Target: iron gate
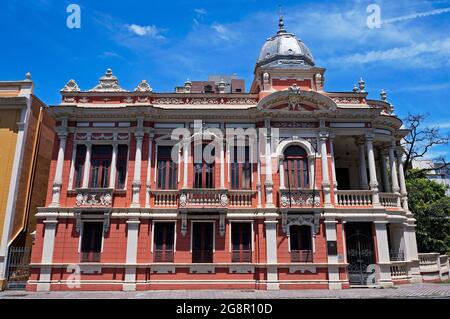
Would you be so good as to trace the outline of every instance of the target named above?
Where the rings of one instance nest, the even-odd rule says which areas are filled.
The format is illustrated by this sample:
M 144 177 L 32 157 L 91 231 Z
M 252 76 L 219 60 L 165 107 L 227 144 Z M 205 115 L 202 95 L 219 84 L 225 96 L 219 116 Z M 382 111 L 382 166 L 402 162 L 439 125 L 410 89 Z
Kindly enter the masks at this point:
M 371 236 L 362 230 L 357 228 L 347 237 L 346 243 L 347 247 L 348 273 L 350 285 L 372 285 L 376 284 L 375 280 L 375 276 L 369 276 L 375 274 L 374 259 L 374 254 Z
M 26 247 L 10 247 L 8 252 L 7 269 L 7 289 L 25 289 L 29 276 L 30 270 L 29 263 L 30 259 L 30 255 L 31 249 Z

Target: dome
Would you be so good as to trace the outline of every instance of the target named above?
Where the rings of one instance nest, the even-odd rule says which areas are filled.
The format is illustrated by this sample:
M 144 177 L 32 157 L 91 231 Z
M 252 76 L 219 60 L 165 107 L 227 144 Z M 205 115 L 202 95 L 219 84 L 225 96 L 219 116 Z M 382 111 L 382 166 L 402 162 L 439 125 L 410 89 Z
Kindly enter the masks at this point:
M 260 52 L 257 62 L 257 66 L 268 66 L 287 67 L 292 66 L 296 67 L 301 66 L 314 66 L 314 60 L 311 52 L 301 40 L 297 39 L 295 35 L 287 32 L 284 28 L 284 23 L 282 17 L 279 18 L 279 30 L 276 35 L 268 39 L 267 39 Z

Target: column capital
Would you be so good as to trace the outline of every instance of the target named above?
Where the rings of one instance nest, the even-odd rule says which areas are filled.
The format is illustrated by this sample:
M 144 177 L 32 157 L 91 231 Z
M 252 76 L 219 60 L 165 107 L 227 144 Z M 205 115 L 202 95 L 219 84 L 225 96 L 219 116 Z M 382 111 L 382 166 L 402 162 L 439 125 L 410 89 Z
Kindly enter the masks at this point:
M 365 141 L 368 142 L 372 142 L 374 140 L 375 134 L 372 132 L 368 132 L 364 134 L 365 138 Z
M 328 131 L 322 130 L 320 132 L 319 130 L 318 136 L 321 141 L 325 141 L 330 137 L 330 133 Z
M 137 141 L 142 140 L 144 136 L 144 132 L 141 130 L 137 130 L 139 131 L 134 132 L 134 135 Z

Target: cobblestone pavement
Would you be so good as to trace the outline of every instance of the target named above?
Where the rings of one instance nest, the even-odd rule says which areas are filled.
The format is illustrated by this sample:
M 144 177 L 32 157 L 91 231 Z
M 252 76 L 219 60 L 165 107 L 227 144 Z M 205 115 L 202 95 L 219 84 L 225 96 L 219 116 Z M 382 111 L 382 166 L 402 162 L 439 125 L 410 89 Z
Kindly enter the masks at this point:
M 354 298 L 362 299 L 373 298 L 446 298 L 450 299 L 450 284 L 409 284 L 387 289 L 362 288 L 356 289 L 348 289 L 336 291 L 326 290 L 288 290 L 274 291 L 252 290 L 196 290 L 188 291 L 184 290 L 170 291 L 121 292 L 52 292 L 48 293 L 40 292 L 12 291 L 6 291 L 0 292 L 0 299 L 78 299 L 175 299 L 268 299 L 305 298 L 339 299 Z

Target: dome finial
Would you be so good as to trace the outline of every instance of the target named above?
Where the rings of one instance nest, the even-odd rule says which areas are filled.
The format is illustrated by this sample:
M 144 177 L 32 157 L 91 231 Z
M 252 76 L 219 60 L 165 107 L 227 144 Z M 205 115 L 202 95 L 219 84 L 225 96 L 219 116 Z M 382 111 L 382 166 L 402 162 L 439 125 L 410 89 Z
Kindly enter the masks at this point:
M 284 22 L 281 8 L 281 4 L 279 7 L 279 23 L 278 21 L 279 31 L 278 30 L 277 34 L 283 33 L 286 33 L 286 30 L 284 28 Z

